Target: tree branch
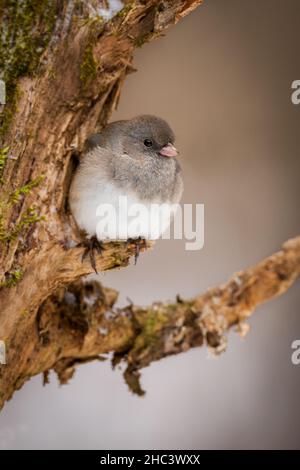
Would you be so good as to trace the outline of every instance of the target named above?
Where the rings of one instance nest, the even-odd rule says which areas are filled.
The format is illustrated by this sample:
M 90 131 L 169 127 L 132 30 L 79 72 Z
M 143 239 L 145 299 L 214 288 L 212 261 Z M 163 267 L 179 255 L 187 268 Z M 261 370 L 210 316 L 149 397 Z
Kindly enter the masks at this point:
M 24 352 L 22 374 L 18 377 L 17 386 L 21 386 L 30 376 L 44 372 L 46 381 L 48 371 L 54 368 L 62 384 L 66 382 L 74 373 L 76 365 L 97 359 L 104 359 L 103 355 L 114 352 L 113 365 L 123 361 L 127 366 L 123 375 L 131 390 L 140 395 L 144 393 L 139 382 L 140 369 L 167 356 L 184 352 L 191 348 L 206 345 L 217 354 L 224 351 L 227 342 L 226 335 L 230 328 L 236 327 L 241 335 L 245 335 L 248 330 L 246 321 L 260 304 L 283 294 L 294 282 L 300 274 L 300 236 L 286 242 L 281 250 L 254 266 L 233 275 L 228 282 L 190 300 L 177 299 L 173 304 L 155 303 L 145 309 L 131 304 L 121 309 L 113 308 L 117 298 L 117 292 L 103 287 L 96 281 L 86 283 L 79 281 L 68 288 L 61 288 L 46 300 L 39 310 L 37 320 L 32 325 L 30 332 L 32 341 Z M 16 387 L 12 386 L 5 391 L 5 398 L 9 398 Z

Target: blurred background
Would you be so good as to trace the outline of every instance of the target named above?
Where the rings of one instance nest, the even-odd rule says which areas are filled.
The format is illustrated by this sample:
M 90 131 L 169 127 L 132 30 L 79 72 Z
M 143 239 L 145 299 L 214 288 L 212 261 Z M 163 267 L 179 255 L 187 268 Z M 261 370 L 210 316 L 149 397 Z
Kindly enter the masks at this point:
M 177 134 L 177 145 L 181 151 L 185 183 L 184 202 L 205 203 L 205 247 L 199 252 L 184 251 L 184 241 L 159 240 L 154 250 L 141 256 L 136 267 L 100 275 L 103 284 L 120 290 L 120 305 L 125 305 L 127 296 L 138 304 L 145 305 L 156 300 L 172 301 L 179 292 L 182 297 L 190 297 L 224 281 L 234 272 L 255 263 L 278 249 L 285 240 L 300 233 L 300 156 L 300 106 L 291 104 L 291 82 L 300 78 L 299 43 L 300 2 L 296 0 L 207 0 L 204 4 L 168 32 L 167 36 L 137 51 L 134 62 L 139 72 L 129 76 L 124 87 L 119 107 L 112 119 L 128 118 L 141 113 L 153 113 L 167 119 Z M 67 386 L 59 387 L 53 374 L 50 385 L 43 388 L 41 377 L 36 377 L 23 387 L 6 406 L 0 417 L 0 449 L 93 449 L 154 449 L 205 449 L 300 448 L 300 367 L 291 363 L 291 341 L 300 338 L 300 291 L 298 282 L 282 297 L 259 308 L 250 321 L 251 329 L 245 340 L 231 332 L 227 352 L 215 360 L 203 347 L 158 362 L 143 371 L 142 383 L 147 392 L 144 398 L 133 396 L 128 390 L 119 371 L 112 372 L 109 362 L 84 365 L 77 370 L 75 377 Z

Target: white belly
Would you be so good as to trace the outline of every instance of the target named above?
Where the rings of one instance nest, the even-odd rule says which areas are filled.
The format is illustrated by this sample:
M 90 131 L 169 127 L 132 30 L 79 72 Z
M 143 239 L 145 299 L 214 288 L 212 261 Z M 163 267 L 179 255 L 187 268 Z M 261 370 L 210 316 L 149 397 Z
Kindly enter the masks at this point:
M 95 188 L 87 188 L 81 193 L 80 199 L 73 203 L 72 211 L 80 228 L 84 229 L 87 233 L 89 237 L 96 235 L 99 240 L 126 240 L 129 238 L 136 238 L 140 237 L 151 240 L 159 238 L 168 228 L 176 209 L 174 205 L 167 203 L 162 204 L 158 202 L 154 201 L 150 203 L 142 203 L 138 197 L 134 194 L 126 195 L 112 183 L 109 183 L 95 191 Z

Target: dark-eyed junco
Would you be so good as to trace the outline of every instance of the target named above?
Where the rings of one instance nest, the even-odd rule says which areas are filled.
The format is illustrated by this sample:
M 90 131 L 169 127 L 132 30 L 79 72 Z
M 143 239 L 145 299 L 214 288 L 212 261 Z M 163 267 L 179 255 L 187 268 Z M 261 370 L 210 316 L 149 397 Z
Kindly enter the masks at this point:
M 83 155 L 72 182 L 70 192 L 70 207 L 78 226 L 85 231 L 89 240 L 100 241 L 122 239 L 149 239 L 158 238 L 170 223 L 170 214 L 163 216 L 161 212 L 154 211 L 149 219 L 149 212 L 153 206 L 166 206 L 178 203 L 182 195 L 183 185 L 180 166 L 176 158 L 178 153 L 174 145 L 174 133 L 164 120 L 152 115 L 142 115 L 129 120 L 117 121 L 108 125 L 101 133 L 92 135 L 87 139 Z M 141 204 L 143 209 L 138 222 L 128 223 L 128 214 L 136 215 Z M 98 221 L 103 219 L 103 212 L 101 208 L 107 210 L 110 215 L 105 227 Z M 109 208 L 114 209 L 110 214 Z

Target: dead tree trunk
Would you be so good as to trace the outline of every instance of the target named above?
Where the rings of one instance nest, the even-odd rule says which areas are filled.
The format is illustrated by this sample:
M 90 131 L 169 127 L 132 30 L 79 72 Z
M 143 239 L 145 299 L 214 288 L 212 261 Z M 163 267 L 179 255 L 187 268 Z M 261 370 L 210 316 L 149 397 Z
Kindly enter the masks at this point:
M 69 0 L 29 0 L 14 2 L 3 0 L 0 5 L 1 33 L 0 37 L 1 79 L 6 83 L 6 104 L 0 115 L 0 168 L 1 176 L 0 217 L 0 307 L 0 339 L 5 342 L 7 351 L 7 365 L 1 365 L 0 401 L 1 405 L 24 382 L 26 365 L 37 344 L 31 337 L 39 306 L 57 287 L 70 284 L 91 271 L 90 264 L 81 262 L 82 248 L 73 247 L 79 239 L 68 213 L 67 198 L 70 175 L 72 170 L 71 157 L 74 152 L 80 152 L 86 136 L 105 125 L 118 100 L 122 84 L 127 74 L 133 70 L 132 57 L 135 48 L 160 35 L 169 27 L 200 4 L 202 0 L 169 0 L 123 1 L 124 7 L 110 19 L 110 2 L 98 0 L 81 1 Z M 102 258 L 98 260 L 98 270 L 104 270 L 127 265 L 134 248 L 120 243 L 108 245 Z
M 121 312 L 106 313 L 112 310 L 117 294 L 94 283 L 85 285 L 78 279 L 92 271 L 89 262 L 81 262 L 82 248 L 75 246 L 80 239 L 68 210 L 67 200 L 70 177 L 72 173 L 72 154 L 81 152 L 86 135 L 105 125 L 118 101 L 121 87 L 126 75 L 133 70 L 132 55 L 135 48 L 160 35 L 169 27 L 195 8 L 203 0 L 148 0 L 124 1 L 124 7 L 110 19 L 105 19 L 109 2 L 97 0 L 26 0 L 22 2 L 2 0 L 0 7 L 1 31 L 0 40 L 1 78 L 6 84 L 7 102 L 0 115 L 0 338 L 6 345 L 6 365 L 0 365 L 0 408 L 30 376 L 39 373 L 54 368 L 63 383 L 71 376 L 76 364 L 92 360 L 109 351 L 115 351 L 115 362 L 127 357 L 126 380 L 136 392 L 142 393 L 138 381 L 138 370 L 152 361 L 206 342 L 216 349 L 222 348 L 224 332 L 231 326 L 240 323 L 258 303 L 284 291 L 299 276 L 300 243 L 298 238 L 253 271 L 247 271 L 227 285 L 191 301 L 140 309 L 131 306 Z M 107 244 L 105 251 L 97 260 L 97 269 L 101 271 L 127 265 L 135 247 L 120 242 Z M 89 308 L 84 299 L 92 293 L 94 302 Z M 216 299 L 227 307 L 223 310 L 217 306 Z

